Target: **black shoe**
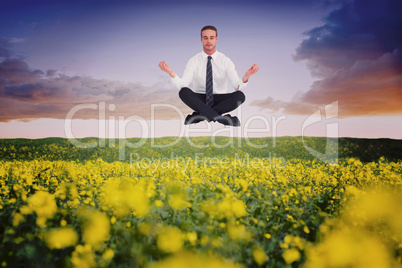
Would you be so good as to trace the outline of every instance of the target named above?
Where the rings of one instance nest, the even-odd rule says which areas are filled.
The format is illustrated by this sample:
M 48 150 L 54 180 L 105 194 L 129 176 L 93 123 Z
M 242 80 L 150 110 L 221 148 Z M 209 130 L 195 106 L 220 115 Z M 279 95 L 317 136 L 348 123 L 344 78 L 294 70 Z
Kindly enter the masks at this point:
M 186 118 L 184 123 L 185 125 L 194 124 L 201 122 L 207 119 L 205 116 L 203 116 L 196 112 L 191 113 L 193 114 L 189 114 Z
M 216 121 L 222 124 L 229 126 L 233 126 L 237 127 L 240 126 L 240 122 L 238 118 L 236 116 L 232 116 L 228 114 L 229 115 L 225 115 L 217 117 L 215 120 Z

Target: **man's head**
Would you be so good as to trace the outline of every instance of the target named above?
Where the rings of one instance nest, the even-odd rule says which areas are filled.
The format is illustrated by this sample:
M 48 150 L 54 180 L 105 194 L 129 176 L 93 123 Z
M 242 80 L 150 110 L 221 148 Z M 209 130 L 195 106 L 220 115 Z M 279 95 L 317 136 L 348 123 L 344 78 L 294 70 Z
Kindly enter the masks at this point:
M 201 30 L 201 38 L 203 35 L 203 31 L 206 30 L 211 30 L 215 31 L 216 35 L 215 33 L 216 38 L 218 36 L 217 32 L 217 28 L 216 27 L 211 25 L 206 25 L 208 26 L 204 26 Z
M 218 40 L 216 27 L 209 25 L 204 27 L 201 30 L 201 41 L 203 44 L 203 49 L 206 54 L 211 55 L 216 51 L 216 43 Z

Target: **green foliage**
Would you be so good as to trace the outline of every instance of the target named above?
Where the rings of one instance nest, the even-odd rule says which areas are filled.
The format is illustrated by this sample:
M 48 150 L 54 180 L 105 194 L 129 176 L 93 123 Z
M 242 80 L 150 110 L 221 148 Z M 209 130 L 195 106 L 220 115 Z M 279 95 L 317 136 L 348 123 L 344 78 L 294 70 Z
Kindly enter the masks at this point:
M 315 160 L 314 156 L 307 151 L 306 146 L 322 154 L 326 154 L 327 139 L 323 137 L 304 137 L 304 141 L 301 137 L 251 138 L 205 137 L 180 138 L 176 137 L 163 137 L 165 138 L 147 139 L 132 138 L 127 140 L 90 138 L 76 139 L 82 144 L 95 144 L 94 148 L 90 146 L 82 147 L 76 146 L 67 139 L 59 138 L 49 138 L 33 140 L 27 139 L 0 139 L 0 159 L 7 160 L 36 160 L 40 159 L 53 161 L 57 160 L 78 161 L 96 160 L 100 158 L 107 162 L 121 161 L 127 162 L 138 157 L 153 159 L 159 158 L 186 157 L 194 158 L 199 157 L 241 157 L 247 155 L 251 158 L 283 158 L 287 161 L 292 159 Z M 382 157 L 390 161 L 402 160 L 402 141 L 389 139 L 372 139 L 338 138 L 338 157 L 342 159 L 353 157 L 365 162 L 377 161 Z

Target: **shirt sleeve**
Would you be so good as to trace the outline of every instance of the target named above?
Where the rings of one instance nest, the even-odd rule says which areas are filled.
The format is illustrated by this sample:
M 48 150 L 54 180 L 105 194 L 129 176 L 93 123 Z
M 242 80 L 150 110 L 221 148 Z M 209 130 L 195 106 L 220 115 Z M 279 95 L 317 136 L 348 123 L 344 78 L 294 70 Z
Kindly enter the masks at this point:
M 248 83 L 244 83 L 240 77 L 239 79 L 239 77 L 235 68 L 235 67 L 234 63 L 230 60 L 228 60 L 227 71 L 227 75 L 229 79 L 230 83 L 235 90 L 241 90 L 245 88 L 247 84 Z
M 183 88 L 184 87 L 189 87 L 189 86 L 192 81 L 194 74 L 194 64 L 192 59 L 190 59 L 187 64 L 183 74 L 181 78 L 176 75 L 174 78 L 171 78 L 172 81 L 175 86 L 179 89 Z

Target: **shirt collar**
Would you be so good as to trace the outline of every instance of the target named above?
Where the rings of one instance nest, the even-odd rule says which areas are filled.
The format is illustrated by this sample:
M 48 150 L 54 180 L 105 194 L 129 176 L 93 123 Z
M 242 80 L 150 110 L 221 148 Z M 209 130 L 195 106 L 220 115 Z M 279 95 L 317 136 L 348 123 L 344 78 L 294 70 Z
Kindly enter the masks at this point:
M 218 51 L 217 50 L 210 56 L 215 60 L 216 59 L 218 55 Z M 207 54 L 203 51 L 202 50 L 202 55 L 203 59 L 207 59 L 209 55 Z

